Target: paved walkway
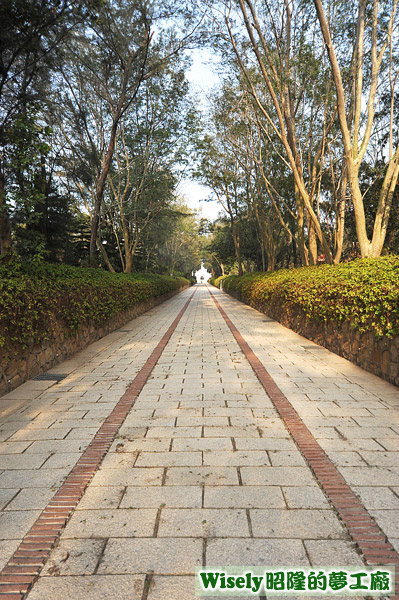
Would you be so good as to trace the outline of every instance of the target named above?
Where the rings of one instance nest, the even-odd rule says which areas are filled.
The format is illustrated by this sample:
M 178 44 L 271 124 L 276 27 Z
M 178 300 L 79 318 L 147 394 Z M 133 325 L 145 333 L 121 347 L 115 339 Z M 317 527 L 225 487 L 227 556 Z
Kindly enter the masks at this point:
M 317 467 L 310 469 L 210 294 L 209 289 L 325 452 L 370 514 L 398 552 L 399 546 L 399 390 L 215 289 L 196 285 L 194 295 L 162 352 L 147 382 L 138 374 L 144 386 L 72 516 L 28 596 L 30 600 L 194 600 L 194 566 L 207 565 L 332 565 L 364 565 L 363 559 L 349 534 L 353 525 L 344 526 L 316 479 Z M 113 409 L 192 294 L 193 287 L 127 324 L 66 363 L 59 364 L 52 372 L 69 374 L 61 383 L 30 381 L 0 400 L 4 412 L 0 428 L 0 568 L 4 567 L 1 589 L 11 598 L 20 598 L 15 560 L 10 559 L 64 480 Z M 327 472 L 323 462 L 319 480 Z M 330 497 L 339 505 L 332 488 Z M 304 447 L 307 438 L 299 431 Z M 344 489 L 344 504 L 350 494 Z M 361 513 L 361 524 L 368 519 Z

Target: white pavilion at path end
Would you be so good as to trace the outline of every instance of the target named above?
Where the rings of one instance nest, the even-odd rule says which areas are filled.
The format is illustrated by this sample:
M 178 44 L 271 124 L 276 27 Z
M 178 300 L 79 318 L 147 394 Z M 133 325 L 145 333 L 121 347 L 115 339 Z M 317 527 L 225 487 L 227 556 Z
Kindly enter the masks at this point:
M 203 263 L 201 263 L 201 268 L 197 271 L 194 274 L 198 283 L 204 282 L 206 283 L 211 277 L 211 273 L 208 272 L 205 268 Z

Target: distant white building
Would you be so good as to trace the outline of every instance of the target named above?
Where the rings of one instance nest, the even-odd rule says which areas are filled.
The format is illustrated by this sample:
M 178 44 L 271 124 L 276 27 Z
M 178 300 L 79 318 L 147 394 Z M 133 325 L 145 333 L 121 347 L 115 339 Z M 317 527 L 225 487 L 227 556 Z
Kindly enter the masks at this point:
M 197 282 L 197 283 L 206 282 L 211 278 L 211 273 L 208 272 L 205 268 L 203 264 L 202 262 L 200 270 L 196 271 L 194 275 L 195 275 Z

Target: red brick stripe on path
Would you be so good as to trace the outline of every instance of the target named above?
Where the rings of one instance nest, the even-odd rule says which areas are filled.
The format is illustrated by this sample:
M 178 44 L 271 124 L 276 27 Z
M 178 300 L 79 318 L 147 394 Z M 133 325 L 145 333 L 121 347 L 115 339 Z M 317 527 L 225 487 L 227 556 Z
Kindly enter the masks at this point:
M 292 437 L 349 533 L 352 539 L 360 550 L 367 565 L 395 565 L 395 596 L 391 596 L 392 600 L 399 600 L 399 555 L 390 543 L 384 533 L 372 518 L 366 509 L 303 422 L 294 408 L 282 392 L 216 299 L 212 292 L 208 290 L 231 332 L 286 426 Z
M 61 486 L 28 532 L 11 558 L 0 573 L 0 600 L 21 600 L 26 597 L 39 575 L 51 551 L 94 475 L 110 447 L 118 431 L 136 400 L 187 308 L 196 291 L 194 291 L 166 332 L 146 362 L 96 434 Z

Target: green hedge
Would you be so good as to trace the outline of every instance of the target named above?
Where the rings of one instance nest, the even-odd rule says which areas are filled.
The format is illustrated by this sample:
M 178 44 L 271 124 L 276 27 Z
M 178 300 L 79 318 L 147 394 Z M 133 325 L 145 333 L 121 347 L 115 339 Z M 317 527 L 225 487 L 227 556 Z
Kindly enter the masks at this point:
M 98 269 L 78 268 L 62 265 L 11 262 L 0 264 L 0 348 L 6 353 L 31 344 L 38 344 L 50 338 L 54 323 L 60 324 L 66 335 L 70 335 L 84 325 L 100 326 L 106 321 L 119 313 L 129 310 L 137 304 L 162 295 L 189 284 L 187 279 L 149 274 L 115 274 Z
M 376 259 L 362 259 L 338 265 L 326 265 L 284 270 L 268 273 L 254 273 L 241 276 L 229 276 L 224 279 L 223 289 L 263 312 L 282 310 L 304 315 L 312 321 L 320 322 L 335 321 L 349 321 L 354 328 L 361 332 L 372 331 L 378 337 L 385 336 L 392 337 L 399 334 L 399 256 L 389 256 Z
M 226 275 L 223 276 L 215 277 L 210 278 L 208 282 L 209 284 L 213 285 L 218 288 L 220 288 L 220 282 L 225 280 L 228 276 Z

